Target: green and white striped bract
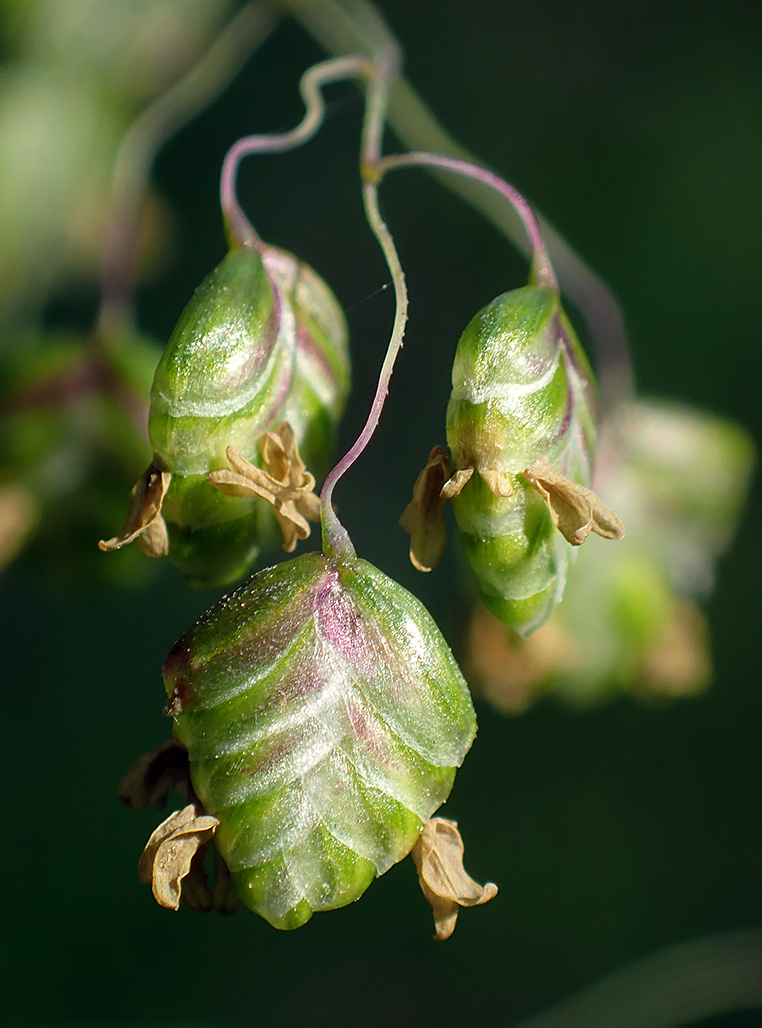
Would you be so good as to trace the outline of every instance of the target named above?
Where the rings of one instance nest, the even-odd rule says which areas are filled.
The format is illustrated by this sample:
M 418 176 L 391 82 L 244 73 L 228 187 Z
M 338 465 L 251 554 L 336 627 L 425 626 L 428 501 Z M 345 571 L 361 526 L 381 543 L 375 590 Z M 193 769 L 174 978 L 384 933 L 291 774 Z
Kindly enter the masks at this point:
M 491 612 L 523 636 L 530 633 L 545 621 L 563 594 L 571 547 L 555 527 L 546 504 L 522 473 L 541 458 L 574 483 L 587 487 L 590 483 L 596 432 L 592 372 L 555 291 L 547 286 L 531 285 L 498 296 L 474 317 L 459 340 L 452 373 L 453 388 L 447 411 L 447 438 L 455 470 L 472 469 L 476 472 L 452 501 L 466 554 L 478 578 L 482 597 Z
M 222 585 L 241 577 L 261 550 L 277 546 L 279 534 L 272 510 L 260 498 L 224 495 L 205 480 L 208 473 L 227 467 L 226 448 L 231 445 L 253 464 L 261 465 L 259 443 L 265 433 L 288 421 L 308 470 L 320 477 L 327 469 L 332 453 L 336 428 L 350 388 L 346 325 L 337 300 L 313 270 L 290 254 L 263 244 L 258 247 L 235 247 L 201 284 L 181 316 L 157 367 L 151 394 L 149 432 L 156 466 L 171 473 L 172 479 L 161 510 L 169 532 L 169 557 L 194 585 Z
M 163 668 L 178 740 L 188 749 L 193 786 L 206 812 L 220 819 L 214 842 L 229 867 L 240 900 L 279 929 L 297 928 L 317 911 L 339 908 L 358 898 L 373 880 L 410 852 L 428 818 L 448 797 L 455 774 L 476 734 L 475 716 L 466 684 L 436 625 L 418 600 L 371 565 L 356 558 L 337 561 L 314 552 L 261 571 L 211 609 L 172 649 Z

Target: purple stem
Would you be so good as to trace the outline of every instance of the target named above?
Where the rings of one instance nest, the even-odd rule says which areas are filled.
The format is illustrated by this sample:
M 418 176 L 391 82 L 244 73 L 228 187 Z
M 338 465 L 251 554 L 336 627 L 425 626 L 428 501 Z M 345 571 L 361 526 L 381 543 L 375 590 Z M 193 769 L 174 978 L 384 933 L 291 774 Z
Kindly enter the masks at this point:
M 237 200 L 235 181 L 241 159 L 249 155 L 270 152 L 282 152 L 295 148 L 312 138 L 324 121 L 325 105 L 320 90 L 326 83 L 348 78 L 365 78 L 368 86 L 361 147 L 361 172 L 363 180 L 363 199 L 368 221 L 382 248 L 394 282 L 397 306 L 393 331 L 368 419 L 356 442 L 326 477 L 321 494 L 321 520 L 325 554 L 340 560 L 353 560 L 356 555 L 351 539 L 337 518 L 331 503 L 334 485 L 367 446 L 379 421 L 395 359 L 401 345 L 407 314 L 407 294 L 404 277 L 392 238 L 380 215 L 377 197 L 378 167 L 389 89 L 399 67 L 399 52 L 394 49 L 374 60 L 364 55 L 352 55 L 322 62 L 308 70 L 301 79 L 300 92 L 305 104 L 305 114 L 301 123 L 292 130 L 284 133 L 244 137 L 236 142 L 225 155 L 220 180 L 220 201 L 230 245 L 258 246 L 262 243 Z
M 403 341 L 408 308 L 408 296 L 405 278 L 391 234 L 381 216 L 378 206 L 377 188 L 374 182 L 366 182 L 363 187 L 363 198 L 368 220 L 383 250 L 395 288 L 396 308 L 392 334 L 379 376 L 378 383 L 366 422 L 354 444 L 328 474 L 321 490 L 321 511 L 324 551 L 333 556 L 350 558 L 354 557 L 354 549 L 348 535 L 333 511 L 332 498 L 334 487 L 347 470 L 351 467 L 368 445 L 378 425 L 389 389 L 389 385 L 395 362 Z
M 302 121 L 293 129 L 283 133 L 253 135 L 239 139 L 228 151 L 224 159 L 220 179 L 220 201 L 226 229 L 231 245 L 258 246 L 261 240 L 240 206 L 236 193 L 236 179 L 238 168 L 242 159 L 249 155 L 289 151 L 310 140 L 322 125 L 325 111 L 325 105 L 320 92 L 321 87 L 331 82 L 360 76 L 367 73 L 371 63 L 367 57 L 352 55 L 322 62 L 309 69 L 302 77 L 300 84 L 300 92 L 305 104 L 305 114 Z
M 530 282 L 546 285 L 558 293 L 558 283 L 547 252 L 538 220 L 529 204 L 516 188 L 492 172 L 474 163 L 464 160 L 426 152 L 412 152 L 404 154 L 390 155 L 381 159 L 376 167 L 379 179 L 389 171 L 400 168 L 422 166 L 445 170 L 477 181 L 501 194 L 511 204 L 523 223 L 532 251 Z
M 368 73 L 368 91 L 361 146 L 361 173 L 363 181 L 363 202 L 368 222 L 381 247 L 394 285 L 396 305 L 394 324 L 372 403 L 364 426 L 354 444 L 327 475 L 321 491 L 321 516 L 324 553 L 341 561 L 355 558 L 355 551 L 348 534 L 337 518 L 332 505 L 333 490 L 340 479 L 364 451 L 377 428 L 386 398 L 396 358 L 402 345 L 408 310 L 408 296 L 405 278 L 392 236 L 380 213 L 378 202 L 378 189 L 381 145 L 390 89 L 399 70 L 399 52 L 395 48 L 366 66 Z
M 381 370 L 376 391 L 367 420 L 355 443 L 327 476 L 321 494 L 324 549 L 337 555 L 354 555 L 349 538 L 333 512 L 331 500 L 334 486 L 365 449 L 377 428 L 386 398 L 396 358 L 402 345 L 408 309 L 408 297 L 405 279 L 392 237 L 378 209 L 377 186 L 386 172 L 396 168 L 427 165 L 475 179 L 496 190 L 509 201 L 522 219 L 532 248 L 532 262 L 531 281 L 545 284 L 557 292 L 558 285 L 547 254 L 537 219 L 526 201 L 516 189 L 492 173 L 470 162 L 428 153 L 414 153 L 381 158 L 378 154 L 380 146 L 380 134 L 377 130 L 372 139 L 374 145 L 363 152 L 363 174 L 365 179 L 363 195 L 367 218 L 383 250 L 395 286 L 396 312 L 390 342 Z

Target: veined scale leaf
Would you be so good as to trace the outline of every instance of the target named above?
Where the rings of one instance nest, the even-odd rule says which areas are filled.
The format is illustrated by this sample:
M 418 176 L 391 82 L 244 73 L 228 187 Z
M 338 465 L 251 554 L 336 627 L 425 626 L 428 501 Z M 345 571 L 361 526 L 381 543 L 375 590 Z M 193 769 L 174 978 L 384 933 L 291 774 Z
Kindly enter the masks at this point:
M 448 796 L 454 776 L 476 734 L 475 716 L 465 681 L 437 627 L 419 601 L 364 560 L 334 561 L 314 552 L 260 572 L 210 610 L 173 648 L 164 666 L 165 687 L 172 700 L 176 737 L 188 749 L 192 782 L 205 810 L 221 821 L 214 842 L 227 863 L 240 900 L 278 928 L 298 928 L 316 911 L 338 908 L 360 897 L 371 881 L 409 853 L 426 821 Z

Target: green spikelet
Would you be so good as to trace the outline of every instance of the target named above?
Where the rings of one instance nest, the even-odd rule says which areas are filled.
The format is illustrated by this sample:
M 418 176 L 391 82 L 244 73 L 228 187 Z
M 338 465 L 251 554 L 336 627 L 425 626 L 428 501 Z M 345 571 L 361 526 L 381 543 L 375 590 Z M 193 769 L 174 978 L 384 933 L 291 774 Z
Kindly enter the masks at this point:
M 198 288 L 180 318 L 157 367 L 151 393 L 149 436 L 154 451 L 153 472 L 172 475 L 160 505 L 166 529 L 164 549 L 193 586 L 225 585 L 241 577 L 261 552 L 276 547 L 282 540 L 272 508 L 258 496 L 227 495 L 206 481 L 209 474 L 229 467 L 225 451 L 231 446 L 251 464 L 262 468 L 261 446 L 264 435 L 287 421 L 308 469 L 319 478 L 327 470 L 349 386 L 349 366 L 345 320 L 334 296 L 312 269 L 286 252 L 264 245 L 257 248 L 239 247 L 231 251 Z M 114 549 L 136 536 L 126 530 L 102 548 Z M 158 545 L 148 552 L 164 552 Z
M 500 295 L 473 318 L 459 340 L 452 375 L 453 389 L 447 412 L 447 437 L 455 469 L 474 469 L 474 474 L 453 502 L 465 552 L 477 575 L 483 599 L 491 612 L 523 636 L 544 622 L 563 594 L 571 547 L 554 526 L 549 509 L 523 473 L 541 457 L 572 482 L 587 487 L 590 483 L 596 429 L 592 373 L 556 293 L 547 286 L 529 286 Z

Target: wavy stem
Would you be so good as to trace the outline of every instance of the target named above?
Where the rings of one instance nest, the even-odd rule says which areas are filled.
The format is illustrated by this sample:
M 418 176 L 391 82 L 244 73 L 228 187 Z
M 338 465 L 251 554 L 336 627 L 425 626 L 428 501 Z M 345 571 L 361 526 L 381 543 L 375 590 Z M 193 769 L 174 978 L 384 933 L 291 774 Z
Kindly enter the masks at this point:
M 398 71 L 399 51 L 393 44 L 387 52 L 373 59 L 365 55 L 349 55 L 326 61 L 312 67 L 302 77 L 299 89 L 305 105 L 305 116 L 296 127 L 284 133 L 251 135 L 238 140 L 227 153 L 223 163 L 220 182 L 220 201 L 230 245 L 259 246 L 262 242 L 239 204 L 236 193 L 236 172 L 244 157 L 254 154 L 284 152 L 306 143 L 321 127 L 326 112 L 321 89 L 329 83 L 352 78 L 365 81 L 367 91 L 361 143 L 360 164 L 363 199 L 367 220 L 381 247 L 388 265 L 395 289 L 396 311 L 390 342 L 382 367 L 377 388 L 366 423 L 352 447 L 327 475 L 321 493 L 321 517 L 324 553 L 337 560 L 352 560 L 356 553 L 348 534 L 339 521 L 332 507 L 333 489 L 338 481 L 366 448 L 378 424 L 396 357 L 401 347 L 407 318 L 408 300 L 404 275 L 392 237 L 380 214 L 377 191 L 382 140 L 390 89 Z
M 333 512 L 332 501 L 334 487 L 347 470 L 355 463 L 370 441 L 378 425 L 389 388 L 389 384 L 397 356 L 402 346 L 408 313 L 408 296 L 405 278 L 392 237 L 380 213 L 378 202 L 377 185 L 371 181 L 363 184 L 363 200 L 367 219 L 382 248 L 392 279 L 395 292 L 396 305 L 395 316 L 390 340 L 380 373 L 376 390 L 367 419 L 356 441 L 326 477 L 321 493 L 321 519 L 323 523 L 324 552 L 332 556 L 353 556 L 346 544 L 349 538 Z
M 321 493 L 321 513 L 324 553 L 339 560 L 354 557 L 354 549 L 348 536 L 335 515 L 332 504 L 333 491 L 337 483 L 367 447 L 379 423 L 395 362 L 402 345 L 408 314 L 408 293 L 404 274 L 392 236 L 380 213 L 378 198 L 379 169 L 381 165 L 381 145 L 390 92 L 399 68 L 399 51 L 394 44 L 373 62 L 373 74 L 369 81 L 361 148 L 361 169 L 363 202 L 367 220 L 383 252 L 392 280 L 395 293 L 395 315 L 391 336 L 367 419 L 356 441 L 326 477 Z
M 261 240 L 240 206 L 236 193 L 235 183 L 239 165 L 246 156 L 265 153 L 280 153 L 289 151 L 309 141 L 321 127 L 325 114 L 325 106 L 320 89 L 329 83 L 346 79 L 362 77 L 369 73 L 372 63 L 365 55 L 350 55 L 329 60 L 313 66 L 301 77 L 299 89 L 306 108 L 302 121 L 293 129 L 282 133 L 252 135 L 239 139 L 228 151 L 223 162 L 220 181 L 220 202 L 227 235 L 231 245 L 258 246 Z
M 545 246 L 538 220 L 529 204 L 515 188 L 497 175 L 471 162 L 432 153 L 413 152 L 385 157 L 378 162 L 377 171 L 380 178 L 391 170 L 410 167 L 428 167 L 450 172 L 474 180 L 495 191 L 505 198 L 521 220 L 525 232 L 531 248 L 531 260 L 530 283 L 543 284 L 558 292 L 558 283 Z

